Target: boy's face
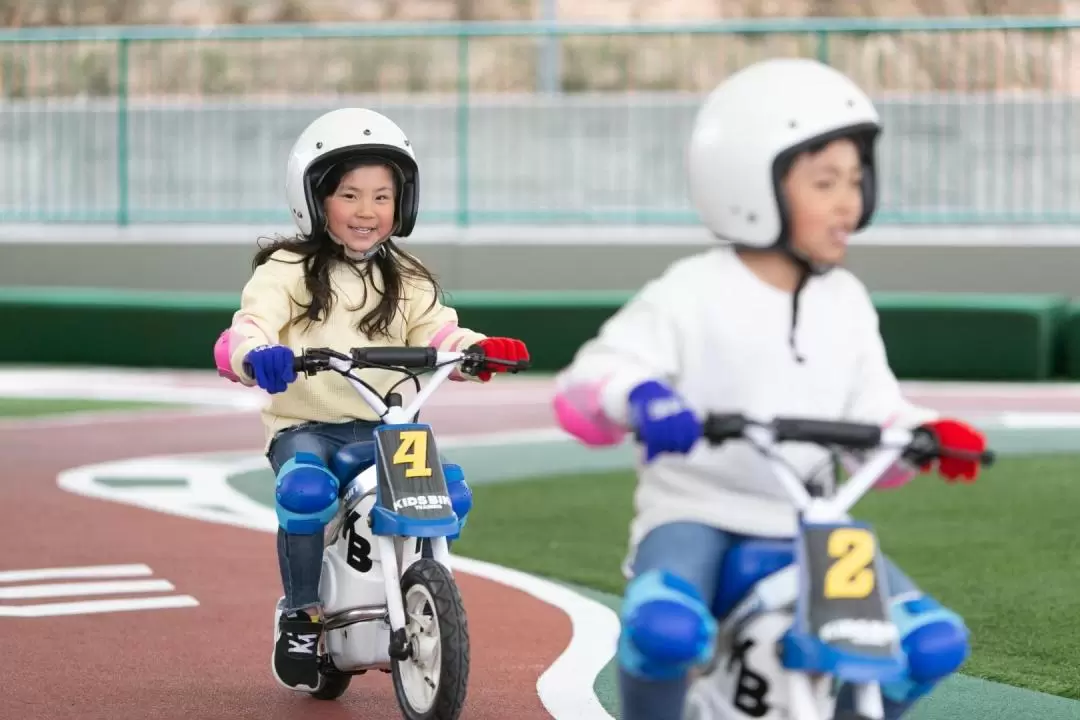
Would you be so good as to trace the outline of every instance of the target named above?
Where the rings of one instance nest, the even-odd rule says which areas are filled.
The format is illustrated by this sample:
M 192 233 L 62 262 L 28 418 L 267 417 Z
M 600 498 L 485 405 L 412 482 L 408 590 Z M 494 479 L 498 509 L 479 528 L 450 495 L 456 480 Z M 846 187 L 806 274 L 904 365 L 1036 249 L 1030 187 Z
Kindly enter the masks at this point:
M 368 251 L 392 232 L 395 214 L 395 202 L 394 181 L 389 169 L 381 164 L 356 168 L 343 177 L 336 191 L 325 200 L 324 207 L 329 231 L 335 240 L 354 252 L 361 253 Z
M 862 214 L 862 195 L 861 190 L 862 166 L 856 145 L 850 139 L 838 139 L 828 144 L 816 154 L 804 153 L 797 158 L 782 183 L 789 209 L 790 235 L 793 247 L 815 263 L 840 264 L 845 258 L 850 234 L 856 226 Z

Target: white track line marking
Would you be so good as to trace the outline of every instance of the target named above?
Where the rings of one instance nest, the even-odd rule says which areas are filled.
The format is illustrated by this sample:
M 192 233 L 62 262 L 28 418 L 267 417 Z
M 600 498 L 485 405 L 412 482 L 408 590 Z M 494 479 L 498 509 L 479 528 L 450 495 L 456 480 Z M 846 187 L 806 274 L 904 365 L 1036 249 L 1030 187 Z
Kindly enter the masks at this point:
M 169 591 L 174 590 L 175 586 L 167 580 L 156 579 L 152 580 L 138 580 L 91 582 L 59 583 L 14 586 L 0 588 L 0 600 L 15 600 L 41 598 L 70 597 L 78 596 Z
M 163 579 L 137 580 L 100 580 L 102 578 L 144 577 L 153 574 L 151 568 L 144 564 L 110 565 L 9 570 L 0 572 L 0 601 L 138 593 L 157 593 L 176 590 L 172 583 Z M 33 618 L 94 614 L 153 609 L 198 607 L 199 601 L 190 595 L 153 596 L 14 605 L 0 604 L 0 617 Z M 18 582 L 68 579 L 97 578 L 93 581 L 17 585 Z
M 1071 429 L 1080 428 L 1080 412 L 1003 412 L 996 417 L 1002 426 L 1011 429 Z
M 457 569 L 516 589 L 560 609 L 569 616 L 572 627 L 572 641 L 538 680 L 537 688 L 541 701 L 552 717 L 558 720 L 586 720 L 611 718 L 599 701 L 593 689 L 595 679 L 615 654 L 620 627 L 617 615 L 608 607 L 562 586 L 516 570 L 469 558 L 452 556 L 451 563 Z
M 120 423 L 146 423 L 175 422 L 179 419 L 199 417 L 220 417 L 224 416 L 247 417 L 258 417 L 257 411 L 222 407 L 189 406 L 185 408 L 179 406 L 175 408 L 138 409 L 123 409 L 78 411 L 52 415 L 0 418 L 0 430 L 36 429 L 41 430 L 87 426 L 97 426 Z
M 13 606 L 0 605 L 0 617 L 9 617 L 24 618 L 107 613 L 153 609 L 187 608 L 200 606 L 198 602 L 193 596 L 182 595 L 147 598 L 99 600 L 64 603 L 53 603 Z
M 0 582 L 18 582 L 61 579 L 77 579 L 111 577 L 131 577 L 148 576 L 153 574 L 151 568 L 144 564 L 124 564 L 122 565 L 108 565 L 77 567 L 69 567 L 0 571 Z

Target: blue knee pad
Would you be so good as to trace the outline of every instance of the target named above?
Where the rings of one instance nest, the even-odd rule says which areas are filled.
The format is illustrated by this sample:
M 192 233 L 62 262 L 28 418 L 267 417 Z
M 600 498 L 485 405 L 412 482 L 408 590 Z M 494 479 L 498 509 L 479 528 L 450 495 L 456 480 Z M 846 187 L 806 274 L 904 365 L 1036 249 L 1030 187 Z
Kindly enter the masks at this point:
M 968 631 L 961 618 L 955 613 L 943 607 L 932 598 L 921 595 L 911 599 L 895 601 L 891 607 L 891 618 L 900 631 L 902 649 L 907 657 L 907 678 L 882 686 L 883 694 L 891 700 L 901 703 L 909 703 L 927 694 L 941 681 L 959 669 L 969 655 Z
M 449 463 L 442 463 L 443 470 L 452 507 L 460 522 L 460 528 L 458 533 L 448 537 L 449 540 L 457 540 L 466 523 L 467 516 L 472 506 L 472 493 L 466 482 L 462 468 L 458 465 Z
M 318 456 L 304 452 L 299 452 L 282 466 L 277 475 L 276 486 L 276 512 L 280 527 L 290 534 L 310 535 L 320 532 L 335 515 L 339 506 L 339 482 Z
M 633 579 L 628 585 L 622 608 L 622 631 L 619 638 L 618 651 L 620 666 L 630 674 L 649 680 L 666 680 L 681 677 L 693 666 L 709 660 L 713 651 L 718 625 L 696 588 L 683 579 L 669 572 L 654 570 Z

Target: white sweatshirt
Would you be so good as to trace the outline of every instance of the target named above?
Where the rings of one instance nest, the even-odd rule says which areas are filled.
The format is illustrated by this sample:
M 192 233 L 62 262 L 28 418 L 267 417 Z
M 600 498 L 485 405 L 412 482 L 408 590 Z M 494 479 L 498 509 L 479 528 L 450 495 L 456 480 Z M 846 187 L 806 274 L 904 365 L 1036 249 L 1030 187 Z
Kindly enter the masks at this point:
M 809 280 L 800 294 L 795 345 L 804 362 L 798 362 L 790 342 L 793 296 L 760 280 L 729 248 L 718 248 L 677 261 L 608 320 L 595 337 L 580 348 L 570 366 L 557 375 L 556 411 L 563 427 L 589 444 L 610 444 L 622 439 L 628 421 L 628 393 L 642 381 L 656 379 L 670 385 L 701 417 L 710 412 L 743 412 L 760 419 L 781 415 L 895 424 L 910 428 L 937 417 L 935 412 L 908 405 L 887 362 L 876 312 L 865 286 L 846 270 L 838 268 Z M 660 454 L 648 465 L 639 464 L 630 542 L 631 552 L 652 527 L 674 521 L 696 521 L 737 533 L 770 537 L 791 537 L 797 529 L 793 505 L 761 455 L 744 441 L 730 441 L 716 449 L 702 439 L 688 455 Z M 811 445 L 784 443 L 780 451 L 803 477 L 819 467 L 827 488 L 832 486 L 832 469 L 826 449 Z

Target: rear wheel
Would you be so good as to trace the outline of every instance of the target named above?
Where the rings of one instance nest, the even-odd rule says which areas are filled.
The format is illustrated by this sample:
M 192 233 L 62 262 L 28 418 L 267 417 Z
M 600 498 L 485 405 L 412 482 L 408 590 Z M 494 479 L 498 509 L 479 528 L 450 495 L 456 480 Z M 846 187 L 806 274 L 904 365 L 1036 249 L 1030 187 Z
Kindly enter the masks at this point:
M 318 688 L 314 692 L 310 693 L 312 697 L 323 700 L 334 700 L 342 696 L 349 686 L 351 681 L 351 676 L 349 675 L 337 672 L 320 672 L 320 680 Z
M 431 558 L 421 558 L 406 570 L 401 583 L 406 623 L 405 632 L 409 648 L 409 658 L 392 662 L 392 676 L 396 698 L 407 720 L 458 720 L 465 702 L 469 670 L 470 651 L 466 613 L 453 576 L 440 564 Z

